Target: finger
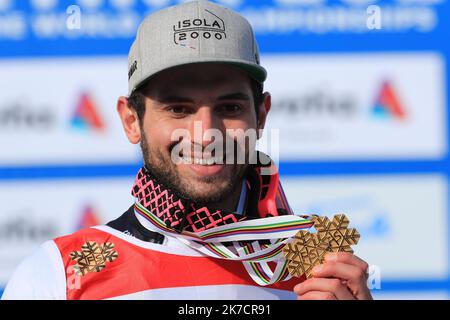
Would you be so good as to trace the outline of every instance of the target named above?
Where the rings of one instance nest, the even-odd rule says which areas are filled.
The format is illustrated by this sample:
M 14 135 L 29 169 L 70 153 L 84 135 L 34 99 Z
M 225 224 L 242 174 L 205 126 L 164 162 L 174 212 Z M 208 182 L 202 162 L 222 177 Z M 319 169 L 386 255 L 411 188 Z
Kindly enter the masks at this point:
M 351 253 L 345 252 L 338 252 L 334 253 L 327 253 L 325 256 L 325 261 L 328 262 L 339 262 L 348 264 L 353 265 L 360 268 L 361 269 L 365 272 L 367 272 L 369 267 L 369 265 L 363 260 L 355 255 Z
M 301 283 L 294 287 L 294 292 L 300 296 L 312 291 L 328 292 L 332 293 L 339 300 L 355 300 L 355 298 L 349 290 L 349 288 L 345 285 L 344 285 L 340 279 L 313 278 L 311 278 Z
M 333 293 L 329 292 L 314 291 L 310 291 L 302 295 L 297 297 L 298 300 L 337 300 L 337 299 Z
M 339 262 L 326 262 L 313 268 L 312 273 L 314 277 L 319 278 L 328 278 L 330 277 L 335 278 L 339 278 L 347 281 L 354 280 L 358 280 L 365 279 L 365 274 L 363 270 L 353 265 L 343 263 Z
M 353 295 L 358 299 L 371 299 L 370 291 L 367 285 L 366 273 L 361 269 L 353 265 L 343 263 L 333 262 L 327 262 L 317 266 L 313 270 L 313 276 L 316 278 L 338 278 L 347 281 L 347 286 L 350 290 Z

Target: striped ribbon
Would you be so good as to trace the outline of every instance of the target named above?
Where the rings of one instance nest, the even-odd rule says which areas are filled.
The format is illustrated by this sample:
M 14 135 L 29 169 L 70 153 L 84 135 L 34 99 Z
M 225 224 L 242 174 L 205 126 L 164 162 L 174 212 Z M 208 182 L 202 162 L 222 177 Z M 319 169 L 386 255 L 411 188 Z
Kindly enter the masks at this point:
M 312 221 L 296 215 L 289 215 L 247 220 L 220 226 L 200 232 L 183 231 L 179 233 L 169 228 L 155 215 L 136 201 L 135 206 L 135 212 L 146 219 L 164 235 L 173 236 L 192 248 L 210 257 L 238 261 L 242 261 L 246 270 L 254 281 L 259 285 L 264 286 L 288 279 L 290 276 L 287 270 L 287 263 L 282 255 L 282 250 L 285 244 L 300 230 L 308 229 L 314 225 Z M 270 240 L 270 244 L 261 245 L 258 240 Z M 273 262 L 276 266 L 273 271 L 268 262 Z M 223 242 L 231 242 L 232 246 L 226 246 Z

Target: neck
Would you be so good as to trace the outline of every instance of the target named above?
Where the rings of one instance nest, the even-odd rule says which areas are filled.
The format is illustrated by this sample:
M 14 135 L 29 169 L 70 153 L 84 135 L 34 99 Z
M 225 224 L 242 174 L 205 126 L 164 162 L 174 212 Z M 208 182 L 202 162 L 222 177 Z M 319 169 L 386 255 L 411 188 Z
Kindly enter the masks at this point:
M 220 210 L 230 212 L 235 212 L 239 201 L 242 189 L 242 180 L 229 196 L 225 199 L 219 202 L 209 203 L 207 204 L 212 208 L 218 209 Z

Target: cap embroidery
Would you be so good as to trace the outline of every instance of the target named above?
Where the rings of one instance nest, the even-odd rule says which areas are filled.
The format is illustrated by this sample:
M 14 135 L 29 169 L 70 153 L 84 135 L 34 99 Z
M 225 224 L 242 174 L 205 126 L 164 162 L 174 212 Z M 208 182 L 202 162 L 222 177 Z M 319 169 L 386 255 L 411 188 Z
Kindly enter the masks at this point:
M 200 38 L 221 40 L 226 38 L 226 31 L 225 22 L 218 16 L 210 11 L 206 9 L 204 10 L 211 15 L 207 18 L 201 18 L 180 20 L 173 26 L 174 36 L 174 44 L 181 45 L 192 48 L 194 47 L 187 45 L 183 42 Z
M 129 80 L 137 69 L 137 61 L 135 60 L 131 66 L 128 73 L 128 80 Z

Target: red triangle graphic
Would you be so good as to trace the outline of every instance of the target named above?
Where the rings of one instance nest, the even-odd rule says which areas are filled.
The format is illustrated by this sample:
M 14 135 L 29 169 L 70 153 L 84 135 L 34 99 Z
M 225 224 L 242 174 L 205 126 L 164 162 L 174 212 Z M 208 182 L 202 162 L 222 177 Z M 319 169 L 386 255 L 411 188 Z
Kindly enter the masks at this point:
M 379 99 L 379 104 L 390 111 L 395 117 L 403 119 L 407 116 L 391 84 L 387 81 L 383 83 L 382 88 L 380 92 Z
M 103 130 L 105 126 L 102 120 L 97 111 L 97 109 L 91 97 L 87 94 L 83 94 L 80 99 L 76 114 L 79 118 L 83 119 L 86 123 L 90 125 L 90 127 L 99 130 Z

